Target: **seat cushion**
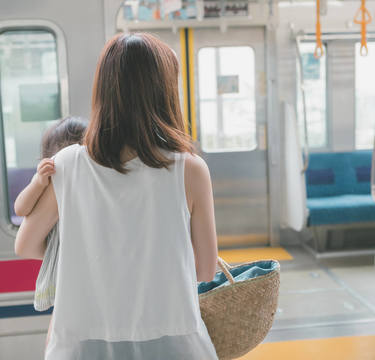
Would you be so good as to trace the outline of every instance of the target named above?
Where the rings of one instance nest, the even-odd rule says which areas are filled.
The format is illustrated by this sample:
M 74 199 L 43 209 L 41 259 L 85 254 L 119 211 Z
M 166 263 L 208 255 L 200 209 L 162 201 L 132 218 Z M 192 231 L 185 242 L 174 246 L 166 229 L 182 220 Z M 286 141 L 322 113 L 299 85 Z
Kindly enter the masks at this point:
M 309 210 L 309 226 L 324 225 L 345 224 L 349 223 L 368 222 L 375 221 L 375 202 L 370 194 L 358 194 L 356 195 L 346 195 L 326 197 L 314 198 L 307 199 L 307 206 Z

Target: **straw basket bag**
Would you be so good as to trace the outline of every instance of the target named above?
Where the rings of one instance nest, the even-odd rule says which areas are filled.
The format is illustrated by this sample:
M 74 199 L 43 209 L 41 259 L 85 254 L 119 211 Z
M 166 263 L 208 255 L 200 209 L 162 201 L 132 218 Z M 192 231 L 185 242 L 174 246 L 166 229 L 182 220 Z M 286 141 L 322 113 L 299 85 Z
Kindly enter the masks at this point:
M 280 277 L 280 267 L 277 261 L 269 260 L 245 263 L 232 267 L 219 257 L 218 264 L 222 271 L 217 272 L 213 281 L 200 283 L 198 287 L 201 314 L 220 360 L 234 359 L 247 353 L 261 342 L 270 330 L 277 307 Z

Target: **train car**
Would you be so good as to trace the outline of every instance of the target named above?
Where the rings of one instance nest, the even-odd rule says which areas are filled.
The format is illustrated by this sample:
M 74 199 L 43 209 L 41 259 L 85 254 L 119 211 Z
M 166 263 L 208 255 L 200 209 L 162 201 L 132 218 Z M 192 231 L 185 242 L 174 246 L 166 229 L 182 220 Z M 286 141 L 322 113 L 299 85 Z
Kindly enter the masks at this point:
M 338 0 L 295 1 L 217 0 L 87 0 L 73 1 L 13 0 L 0 3 L 0 360 L 42 359 L 51 310 L 37 313 L 33 306 L 35 282 L 41 261 L 18 258 L 14 252 L 15 237 L 22 219 L 14 213 L 14 200 L 31 179 L 40 158 L 40 140 L 45 129 L 58 119 L 70 115 L 89 118 L 93 77 L 99 54 L 106 41 L 116 33 L 145 31 L 155 34 L 175 50 L 180 63 L 180 96 L 187 131 L 192 137 L 200 154 L 208 164 L 212 178 L 219 249 L 222 257 L 232 263 L 268 258 L 281 261 L 281 284 L 278 309 L 273 326 L 264 342 L 240 359 L 335 359 L 348 360 L 375 359 L 375 287 L 374 283 L 375 227 L 375 202 L 371 192 L 375 171 L 372 161 L 375 131 L 375 23 L 370 20 L 375 14 L 374 2 Z

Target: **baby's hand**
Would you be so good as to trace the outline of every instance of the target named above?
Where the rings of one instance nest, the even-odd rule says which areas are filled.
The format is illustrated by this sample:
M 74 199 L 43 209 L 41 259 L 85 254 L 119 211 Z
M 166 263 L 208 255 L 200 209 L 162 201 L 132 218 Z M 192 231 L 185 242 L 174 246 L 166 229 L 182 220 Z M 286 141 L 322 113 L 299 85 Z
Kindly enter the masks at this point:
M 38 165 L 37 170 L 37 172 L 35 176 L 35 181 L 40 185 L 46 188 L 49 184 L 51 174 L 52 175 L 55 173 L 54 160 L 47 158 L 43 159 L 42 159 Z

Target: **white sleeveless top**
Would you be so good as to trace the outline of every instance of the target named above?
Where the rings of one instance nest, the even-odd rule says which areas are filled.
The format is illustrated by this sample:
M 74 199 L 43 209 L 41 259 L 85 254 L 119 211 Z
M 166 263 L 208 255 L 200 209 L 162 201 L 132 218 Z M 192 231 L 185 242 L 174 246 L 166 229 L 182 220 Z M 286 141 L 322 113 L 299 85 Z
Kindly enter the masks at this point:
M 125 175 L 97 164 L 89 156 L 84 146 L 72 145 L 59 152 L 55 158 L 56 173 L 52 178 L 58 205 L 60 242 L 54 313 L 51 336 L 45 355 L 45 360 L 122 360 L 127 359 L 174 360 L 204 360 L 217 359 L 216 353 L 200 314 L 194 256 L 190 234 L 190 216 L 185 195 L 184 180 L 184 154 L 165 153 L 176 161 L 169 170 L 150 168 L 136 158 L 126 163 L 126 167 L 132 171 Z

